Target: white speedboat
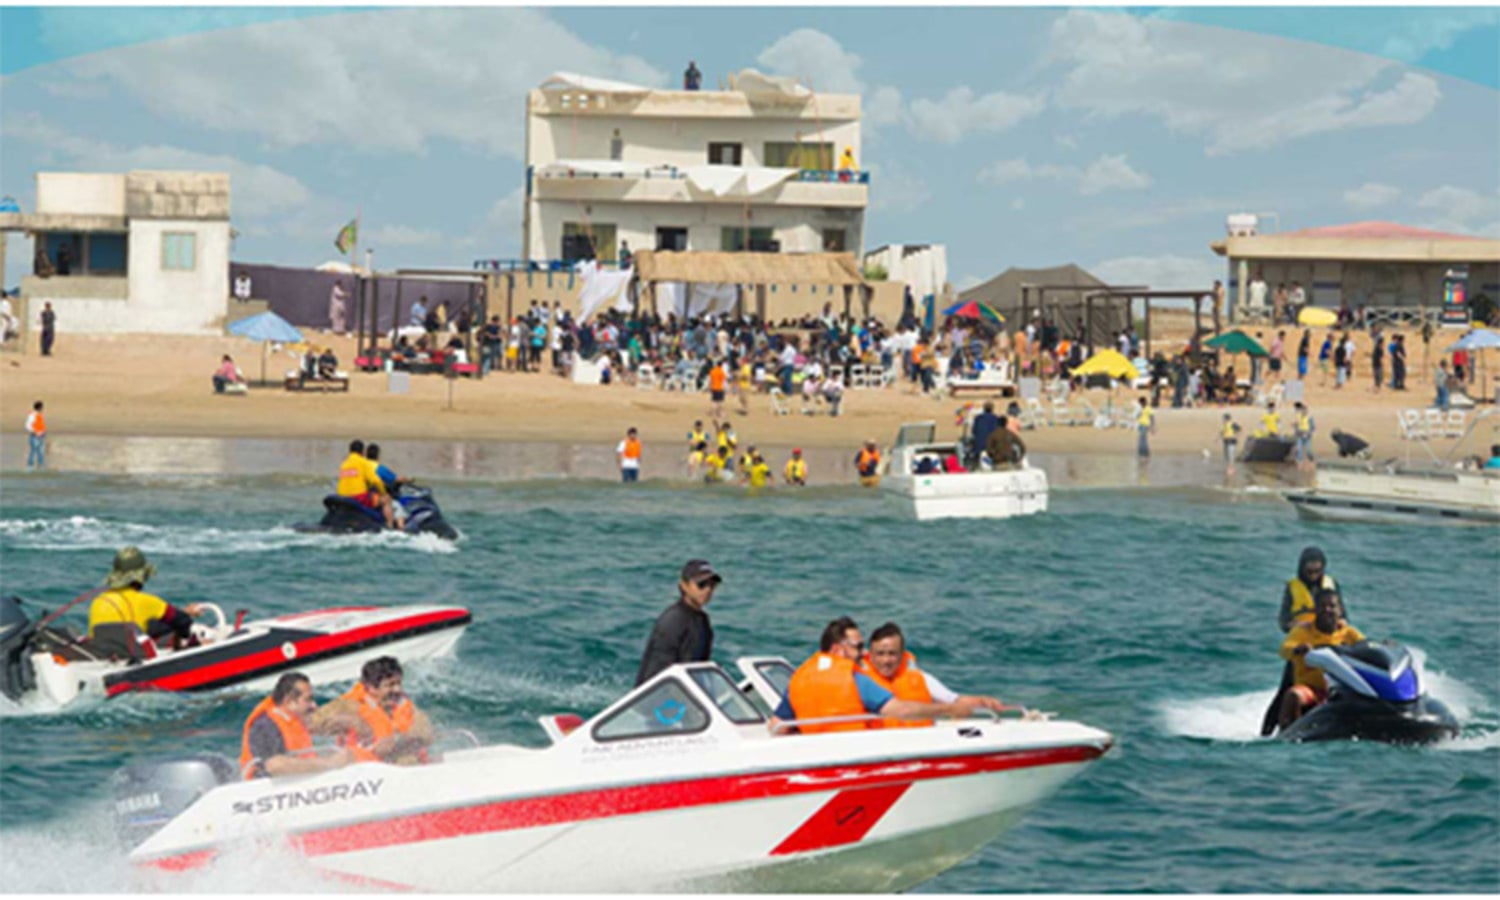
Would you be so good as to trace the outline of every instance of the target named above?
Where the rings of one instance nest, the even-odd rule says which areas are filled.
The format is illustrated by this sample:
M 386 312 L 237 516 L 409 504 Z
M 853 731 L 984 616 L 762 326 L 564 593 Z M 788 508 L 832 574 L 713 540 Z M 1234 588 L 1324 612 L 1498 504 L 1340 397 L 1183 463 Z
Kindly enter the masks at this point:
M 121 770 L 114 783 L 117 824 L 136 870 L 170 886 L 172 874 L 209 865 L 221 854 L 291 851 L 333 882 L 430 892 L 532 893 L 893 891 L 912 887 L 956 865 L 989 843 L 1110 748 L 1111 735 L 1079 723 L 992 718 L 941 722 L 932 727 L 772 736 L 766 719 L 792 669 L 783 659 L 751 658 L 738 661 L 747 679 L 739 685 L 712 662 L 672 666 L 585 722 L 575 715 L 542 718 L 552 743 L 540 749 L 503 745 L 449 751 L 441 760 L 413 768 L 367 762 L 312 776 L 242 781 L 227 760 L 204 757 Z
M 959 442 L 940 442 L 935 439 L 936 426 L 933 422 L 903 423 L 893 446 L 888 451 L 888 473 L 881 479 L 880 488 L 898 497 L 918 520 L 950 518 L 1007 518 L 1044 512 L 1048 504 L 1048 480 L 1045 472 L 1023 460 L 1021 468 L 950 472 L 944 471 L 944 461 L 950 457 L 962 459 L 964 455 Z
M 140 691 L 204 691 L 222 688 L 267 689 L 286 671 L 299 670 L 318 683 L 356 679 L 365 661 L 389 654 L 405 662 L 449 654 L 472 618 L 462 607 L 434 605 L 383 607 L 355 606 L 326 609 L 246 621 L 242 612 L 232 624 L 216 604 L 204 603 L 215 623 L 193 625 L 196 646 L 174 650 L 141 637 L 131 658 L 108 658 L 64 628 L 48 626 L 46 616 L 34 624 L 28 619 L 17 597 L 0 597 L 0 692 L 13 703 L 37 711 L 57 709 L 80 700 L 109 698 Z
M 1318 520 L 1399 522 L 1429 521 L 1459 523 L 1500 524 L 1500 471 L 1391 463 L 1383 464 L 1331 462 L 1317 464 L 1314 488 L 1286 492 L 1286 496 L 1302 518 Z

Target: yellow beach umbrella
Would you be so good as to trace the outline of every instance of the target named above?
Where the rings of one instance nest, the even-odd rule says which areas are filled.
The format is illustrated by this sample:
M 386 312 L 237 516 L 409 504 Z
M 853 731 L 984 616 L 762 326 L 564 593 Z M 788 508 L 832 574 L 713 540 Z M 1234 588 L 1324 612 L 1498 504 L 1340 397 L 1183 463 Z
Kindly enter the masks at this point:
M 1072 375 L 1081 376 L 1103 374 L 1120 381 L 1133 381 L 1140 376 L 1138 370 L 1124 355 L 1113 349 L 1105 349 L 1095 354 L 1079 366 L 1070 371 Z
M 1327 327 L 1334 326 L 1338 320 L 1336 311 L 1329 309 L 1309 306 L 1302 309 L 1297 316 L 1299 324 L 1311 327 Z

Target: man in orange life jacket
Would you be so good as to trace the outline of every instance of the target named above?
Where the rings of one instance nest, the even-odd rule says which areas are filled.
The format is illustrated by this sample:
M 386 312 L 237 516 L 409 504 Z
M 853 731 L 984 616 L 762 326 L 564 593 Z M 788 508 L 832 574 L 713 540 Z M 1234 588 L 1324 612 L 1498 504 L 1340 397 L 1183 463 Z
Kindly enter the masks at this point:
M 786 695 L 768 723 L 773 734 L 779 733 L 778 726 L 784 721 L 874 714 L 889 718 L 920 721 L 941 718 L 966 718 L 985 703 L 986 698 L 963 698 L 951 703 L 927 702 L 902 699 L 854 668 L 864 648 L 859 628 L 849 617 L 841 617 L 826 625 L 820 641 L 820 651 L 801 665 L 793 675 Z M 868 720 L 836 723 L 798 725 L 802 734 L 860 730 L 873 726 Z
M 314 751 L 306 719 L 316 706 L 310 680 L 301 672 L 291 672 L 280 676 L 270 696 L 260 702 L 247 719 L 243 730 L 240 766 L 247 780 L 260 777 L 318 773 L 342 767 L 352 761 L 349 752 L 343 749 L 320 755 Z
M 962 700 L 971 701 L 978 707 L 1000 712 L 1006 708 L 998 699 L 986 696 L 962 696 L 950 689 L 929 672 L 918 668 L 914 656 L 905 650 L 903 633 L 895 622 L 888 622 L 875 630 L 871 636 L 868 654 L 857 662 L 856 670 L 890 692 L 899 699 L 928 703 L 954 703 Z M 933 725 L 931 720 L 886 720 L 883 727 L 916 727 Z
M 433 728 L 427 716 L 417 708 L 403 690 L 403 671 L 396 658 L 385 656 L 367 662 L 362 668 L 360 681 L 347 692 L 316 711 L 307 719 L 310 733 L 340 736 L 356 761 L 382 761 L 400 764 L 413 764 L 425 761 L 427 749 L 433 741 Z

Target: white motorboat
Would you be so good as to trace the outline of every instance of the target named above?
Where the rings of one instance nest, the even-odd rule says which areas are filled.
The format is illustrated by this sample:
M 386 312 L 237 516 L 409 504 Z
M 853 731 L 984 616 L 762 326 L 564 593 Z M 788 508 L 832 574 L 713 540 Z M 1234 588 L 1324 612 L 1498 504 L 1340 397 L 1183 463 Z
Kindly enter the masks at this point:
M 215 623 L 193 625 L 196 646 L 174 650 L 141 637 L 131 658 L 108 658 L 64 628 L 50 626 L 45 616 L 37 623 L 30 622 L 16 597 L 0 597 L 0 693 L 16 704 L 35 711 L 58 709 L 80 700 L 105 699 L 139 691 L 203 691 L 223 688 L 268 689 L 284 671 L 299 670 L 319 683 L 356 679 L 364 663 L 378 656 L 393 655 L 405 662 L 449 654 L 471 620 L 469 611 L 457 606 L 415 605 L 388 607 L 355 606 L 326 609 L 246 621 L 242 612 L 235 622 L 228 622 L 220 606 L 203 603 Z
M 1500 524 L 1500 471 L 1471 468 L 1449 468 L 1391 463 L 1384 464 L 1332 462 L 1317 464 L 1314 488 L 1286 492 L 1286 496 L 1303 518 L 1318 520 L 1400 522 L 1426 521 L 1461 523 Z
M 170 886 L 173 874 L 210 865 L 221 854 L 291 851 L 332 881 L 369 887 L 437 892 L 522 892 L 893 891 L 920 884 L 976 853 L 1109 749 L 1112 736 L 1075 722 L 991 718 L 942 721 L 933 727 L 771 735 L 766 718 L 792 671 L 781 658 L 740 659 L 746 679 L 738 684 L 712 662 L 672 666 L 590 719 L 550 715 L 541 720 L 553 743 L 540 749 L 502 745 L 450 751 L 438 761 L 412 768 L 367 762 L 312 776 L 242 781 L 228 760 L 209 756 L 121 770 L 114 783 L 117 824 L 136 871 Z
M 879 488 L 899 497 L 918 521 L 948 518 L 1007 518 L 1044 512 L 1048 504 L 1048 480 L 1045 472 L 1023 460 L 1020 468 L 947 472 L 943 463 L 950 457 L 965 458 L 960 442 L 940 442 L 935 439 L 936 426 L 933 422 L 903 423 L 893 446 L 888 451 L 888 472 L 881 480 Z

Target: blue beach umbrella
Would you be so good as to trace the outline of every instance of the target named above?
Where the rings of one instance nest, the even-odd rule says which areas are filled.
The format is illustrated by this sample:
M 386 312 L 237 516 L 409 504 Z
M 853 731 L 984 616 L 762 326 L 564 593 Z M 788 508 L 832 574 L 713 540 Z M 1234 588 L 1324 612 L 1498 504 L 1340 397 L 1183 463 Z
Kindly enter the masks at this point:
M 304 339 L 299 330 L 274 312 L 267 311 L 238 321 L 230 325 L 227 330 L 233 335 L 263 342 L 262 369 L 260 382 L 264 386 L 267 349 L 270 342 L 289 343 L 299 343 Z
M 1462 350 L 1480 350 L 1496 348 L 1500 348 L 1500 333 L 1485 328 L 1476 328 L 1465 335 L 1458 341 L 1447 348 L 1447 352 Z

